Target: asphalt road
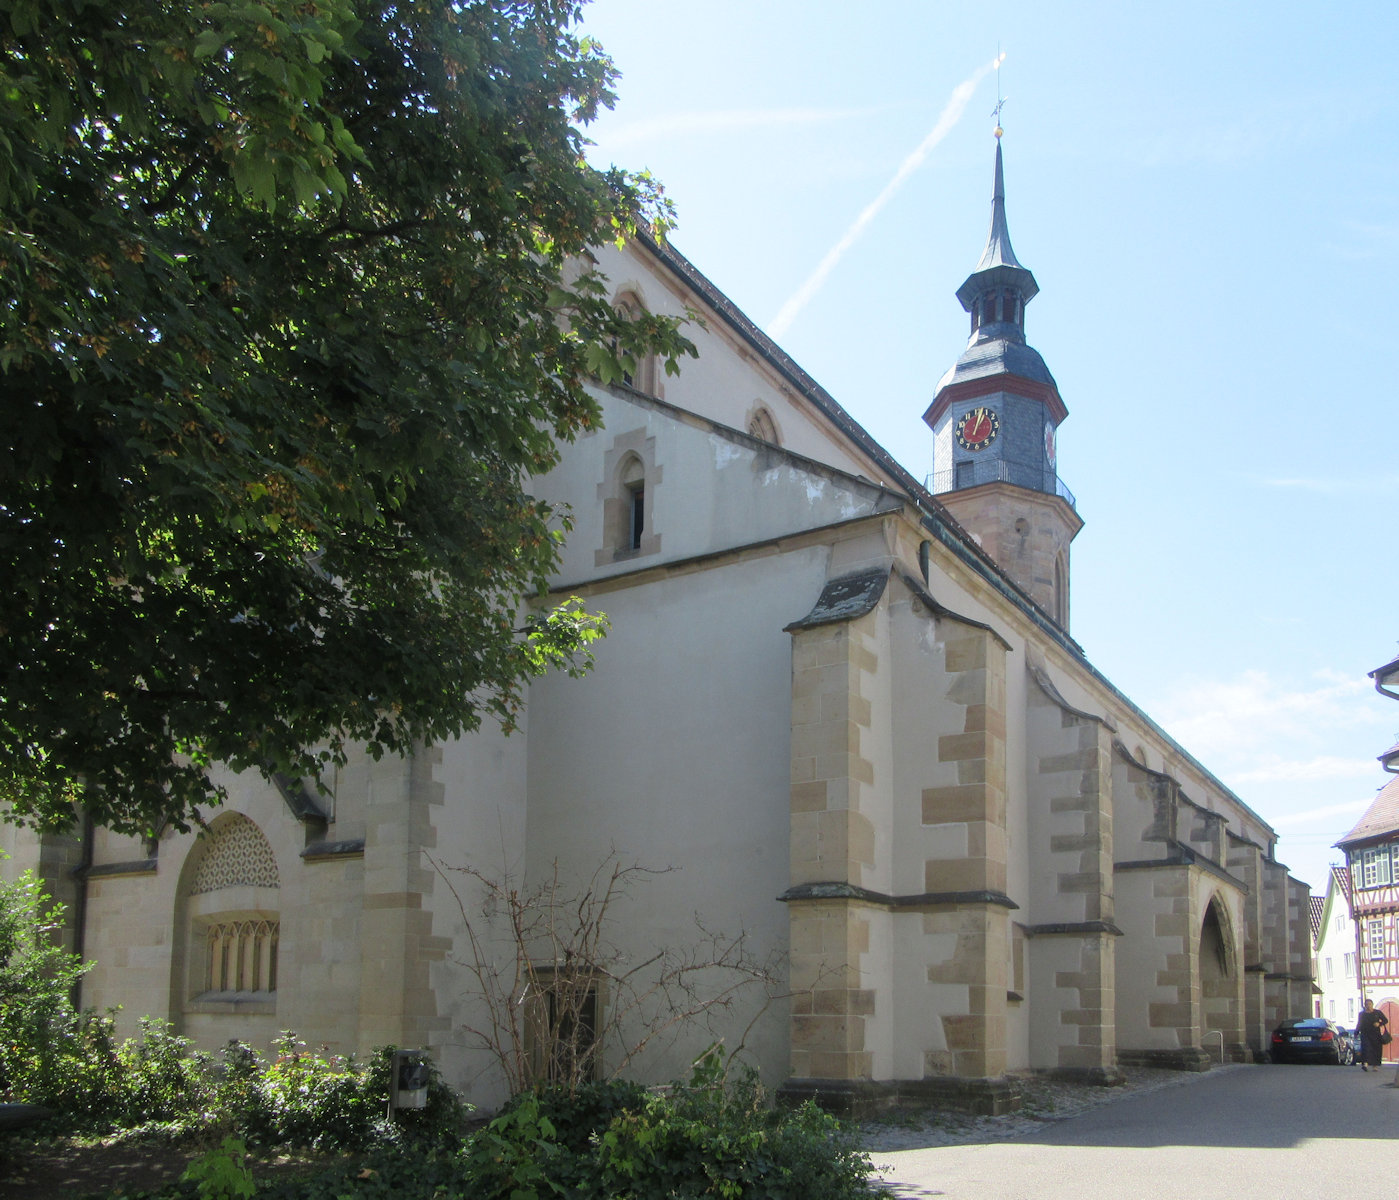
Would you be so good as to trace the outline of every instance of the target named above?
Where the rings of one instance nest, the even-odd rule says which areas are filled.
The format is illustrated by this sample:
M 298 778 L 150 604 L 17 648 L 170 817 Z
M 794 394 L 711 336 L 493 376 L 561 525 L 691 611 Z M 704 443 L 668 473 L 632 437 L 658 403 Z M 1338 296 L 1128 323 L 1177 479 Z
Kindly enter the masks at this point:
M 1327 1200 L 1364 1200 L 1393 1194 L 1399 1187 L 1399 1095 L 1393 1066 L 1368 1074 L 1355 1067 L 1259 1065 L 1190 1077 L 1189 1083 L 1132 1096 L 1046 1127 L 1031 1137 L 873 1154 L 895 1196 L 903 1198 L 946 1197 L 950 1200 Z

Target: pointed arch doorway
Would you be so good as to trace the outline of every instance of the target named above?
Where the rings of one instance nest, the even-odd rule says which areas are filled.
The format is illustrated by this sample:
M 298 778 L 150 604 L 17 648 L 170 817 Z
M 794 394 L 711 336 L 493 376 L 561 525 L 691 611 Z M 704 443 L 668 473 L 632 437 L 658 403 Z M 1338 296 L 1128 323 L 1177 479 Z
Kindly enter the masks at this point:
M 1198 974 L 1200 993 L 1201 1027 L 1206 1049 L 1212 1056 L 1221 1050 L 1224 1058 L 1232 1058 L 1243 1043 L 1243 996 L 1233 929 L 1228 910 L 1216 896 L 1210 899 L 1200 925 L 1197 948 Z

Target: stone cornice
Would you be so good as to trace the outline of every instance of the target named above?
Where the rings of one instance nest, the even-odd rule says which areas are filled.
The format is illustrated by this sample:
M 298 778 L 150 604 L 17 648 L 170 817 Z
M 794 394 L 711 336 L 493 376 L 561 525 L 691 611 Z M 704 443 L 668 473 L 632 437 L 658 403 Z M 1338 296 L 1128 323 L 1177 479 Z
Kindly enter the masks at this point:
M 81 872 L 81 877 L 88 879 L 140 876 L 149 876 L 157 873 L 158 861 L 156 857 L 150 857 L 146 859 L 96 865 L 87 868 Z
M 1117 732 L 1117 725 L 1108 715 L 1092 713 L 1075 707 L 1064 698 L 1051 678 L 1045 665 L 1034 656 L 1028 660 L 1031 676 L 1045 696 L 1062 710 L 1075 717 L 1102 725 L 1111 732 Z
M 896 896 L 841 882 L 823 882 L 794 885 L 776 898 L 785 904 L 794 901 L 851 901 L 899 910 L 914 910 L 936 907 L 971 905 L 987 905 L 1016 910 L 1020 907 L 1003 892 L 984 890 L 927 893 Z
M 1247 894 L 1251 891 L 1247 884 L 1213 861 L 1200 855 L 1190 847 L 1178 842 L 1172 841 L 1166 843 L 1173 853 L 1162 859 L 1146 860 L 1129 860 L 1114 863 L 1114 872 L 1148 870 L 1183 867 L 1195 867 L 1215 876 L 1233 886 L 1242 894 Z
M 366 842 L 364 838 L 333 841 L 320 841 L 309 844 L 300 853 L 300 857 L 307 862 L 363 856 Z
M 1064 936 L 1080 936 L 1094 934 L 1108 934 L 1114 936 L 1124 936 L 1124 931 L 1113 922 L 1101 920 L 1080 922 L 1050 923 L 1024 926 L 1027 937 Z

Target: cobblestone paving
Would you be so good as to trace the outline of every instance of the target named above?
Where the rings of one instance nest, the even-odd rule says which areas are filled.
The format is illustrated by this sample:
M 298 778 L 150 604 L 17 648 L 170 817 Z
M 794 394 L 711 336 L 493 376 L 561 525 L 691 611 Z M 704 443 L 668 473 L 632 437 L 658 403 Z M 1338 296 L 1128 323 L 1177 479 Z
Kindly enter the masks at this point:
M 1019 1112 L 999 1117 L 974 1116 L 931 1108 L 903 1108 L 858 1125 L 863 1148 L 871 1154 L 910 1149 L 955 1145 L 1014 1138 L 1040 1132 L 1046 1123 L 1063 1120 L 1136 1094 L 1189 1084 L 1204 1078 L 1201 1073 L 1145 1068 L 1124 1068 L 1125 1082 L 1117 1087 L 1090 1086 L 1035 1076 L 1021 1078 L 1025 1103 Z M 1245 1064 L 1225 1064 L 1212 1069 L 1211 1074 L 1244 1068 Z

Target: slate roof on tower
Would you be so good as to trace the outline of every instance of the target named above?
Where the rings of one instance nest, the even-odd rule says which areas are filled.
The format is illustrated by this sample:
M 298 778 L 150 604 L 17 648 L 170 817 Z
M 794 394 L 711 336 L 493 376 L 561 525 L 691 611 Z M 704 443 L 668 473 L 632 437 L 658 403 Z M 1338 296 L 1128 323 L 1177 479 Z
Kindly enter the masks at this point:
M 939 381 L 925 420 L 933 422 L 955 387 L 998 377 L 1014 377 L 1031 385 L 1031 393 L 1045 402 L 1053 412 L 1056 423 L 1068 415 L 1056 383 L 1039 353 L 1024 341 L 1024 307 L 1040 290 L 1032 272 L 1017 260 L 1011 244 L 1006 216 L 1003 156 L 998 130 L 990 227 L 987 242 L 977 266 L 956 292 L 957 299 L 972 316 L 974 326 L 967 348 Z M 1004 289 L 1019 297 L 1011 318 L 980 321 L 977 311 L 988 297 Z

